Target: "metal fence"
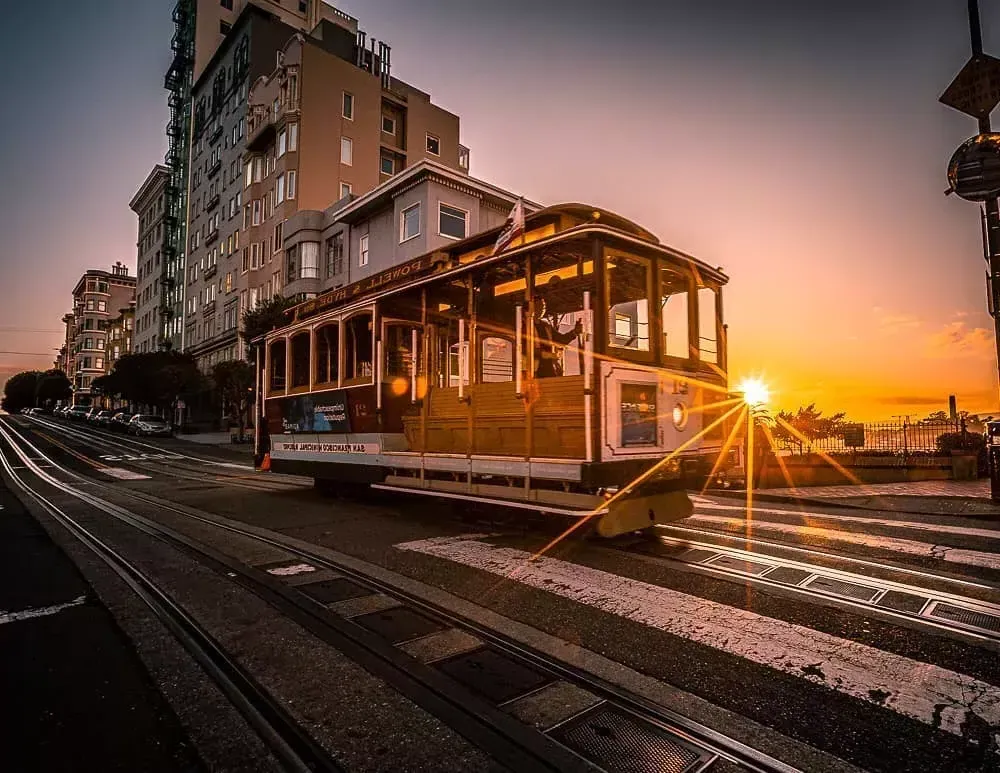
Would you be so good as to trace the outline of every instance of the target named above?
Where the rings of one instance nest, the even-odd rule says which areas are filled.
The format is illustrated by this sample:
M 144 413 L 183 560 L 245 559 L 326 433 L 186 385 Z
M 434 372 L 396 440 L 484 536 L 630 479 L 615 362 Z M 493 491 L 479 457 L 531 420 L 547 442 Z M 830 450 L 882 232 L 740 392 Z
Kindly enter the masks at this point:
M 773 430 L 779 449 L 797 454 L 815 452 L 875 455 L 881 453 L 888 455 L 933 454 L 939 450 L 939 439 L 943 435 L 968 432 L 960 418 L 953 421 L 937 422 L 916 422 L 846 423 L 838 426 L 830 436 L 812 439 L 807 442 L 793 437 L 788 437 L 778 426 Z

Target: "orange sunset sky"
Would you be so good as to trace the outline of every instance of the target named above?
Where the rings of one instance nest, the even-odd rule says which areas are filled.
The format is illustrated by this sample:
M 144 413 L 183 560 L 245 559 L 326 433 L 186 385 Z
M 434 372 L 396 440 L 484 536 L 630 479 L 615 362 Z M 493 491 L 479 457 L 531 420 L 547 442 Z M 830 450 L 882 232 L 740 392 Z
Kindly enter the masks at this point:
M 947 157 L 975 128 L 975 122 L 936 101 L 970 54 L 965 4 L 959 0 L 876 2 L 624 2 L 469 3 L 456 0 L 346 0 L 337 6 L 359 18 L 363 29 L 392 46 L 393 72 L 462 117 L 462 141 L 472 149 L 471 173 L 540 202 L 584 201 L 616 211 L 651 229 L 664 242 L 724 268 L 731 277 L 726 299 L 732 381 L 755 374 L 771 383 L 778 408 L 809 403 L 859 419 L 920 416 L 946 407 L 949 393 L 971 412 L 997 412 L 997 380 L 992 321 L 987 314 L 978 206 L 944 195 Z M 60 346 L 59 318 L 70 306 L 70 291 L 83 269 L 135 261 L 136 222 L 127 202 L 165 150 L 166 96 L 161 84 L 169 53 L 171 3 L 110 1 L 100 4 L 56 2 L 44 11 L 14 7 L 0 33 L 0 59 L 6 70 L 20 72 L 18 89 L 7 101 L 31 119 L 0 125 L 0 169 L 6 182 L 0 214 L 0 380 L 25 367 L 49 367 L 52 360 L 35 355 Z M 50 58 L 26 69 L 22 62 L 38 52 L 25 29 L 38 26 L 37 12 L 47 14 Z M 985 50 L 1000 55 L 1000 4 L 983 3 Z

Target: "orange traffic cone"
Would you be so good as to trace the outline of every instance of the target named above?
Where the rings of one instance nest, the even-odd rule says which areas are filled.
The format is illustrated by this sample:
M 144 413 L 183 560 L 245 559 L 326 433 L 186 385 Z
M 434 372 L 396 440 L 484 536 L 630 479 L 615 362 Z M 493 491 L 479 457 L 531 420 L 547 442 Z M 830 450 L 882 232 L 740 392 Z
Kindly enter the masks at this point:
M 269 453 L 265 453 L 263 460 L 260 467 L 260 471 L 269 471 L 271 466 L 271 461 Z

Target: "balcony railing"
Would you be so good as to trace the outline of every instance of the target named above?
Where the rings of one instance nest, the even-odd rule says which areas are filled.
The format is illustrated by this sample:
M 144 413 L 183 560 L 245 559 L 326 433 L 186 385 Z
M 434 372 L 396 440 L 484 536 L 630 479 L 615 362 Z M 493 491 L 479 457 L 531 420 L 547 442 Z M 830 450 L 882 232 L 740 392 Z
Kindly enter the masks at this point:
M 210 144 L 214 144 L 216 142 L 221 138 L 224 130 L 222 125 L 218 124 L 211 134 L 209 140 Z
M 219 204 L 220 200 L 220 194 L 216 193 L 205 201 L 205 207 L 206 211 L 210 211 L 214 209 Z
M 207 302 L 203 305 L 202 310 L 203 316 L 208 316 L 215 313 L 217 301 L 216 300 L 212 300 Z
M 221 169 L 222 165 L 221 157 L 211 165 L 207 171 L 207 176 L 210 178 L 214 177 Z
M 220 229 L 216 228 L 208 232 L 205 237 L 204 242 L 207 245 L 211 244 L 219 238 L 219 230 Z
M 213 264 L 204 268 L 203 277 L 205 279 L 209 279 L 217 273 L 218 268 L 217 264 Z

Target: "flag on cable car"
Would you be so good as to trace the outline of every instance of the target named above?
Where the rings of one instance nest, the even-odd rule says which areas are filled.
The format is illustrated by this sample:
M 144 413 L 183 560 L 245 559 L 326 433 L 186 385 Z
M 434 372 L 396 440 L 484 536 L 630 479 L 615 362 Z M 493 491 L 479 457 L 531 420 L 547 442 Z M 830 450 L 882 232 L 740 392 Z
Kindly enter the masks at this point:
M 525 228 L 525 216 L 523 199 L 519 198 L 515 203 L 495 244 L 493 255 L 497 254 L 507 247 L 518 235 L 523 235 Z

